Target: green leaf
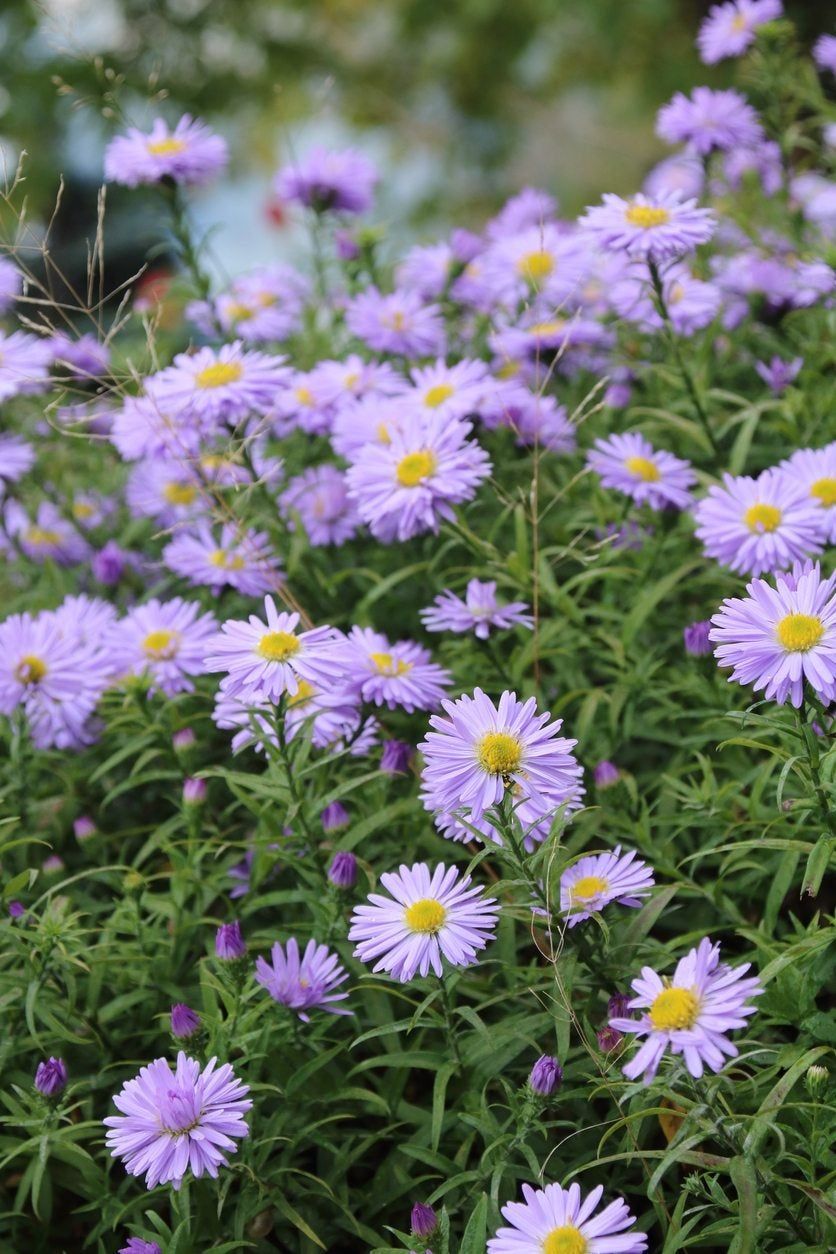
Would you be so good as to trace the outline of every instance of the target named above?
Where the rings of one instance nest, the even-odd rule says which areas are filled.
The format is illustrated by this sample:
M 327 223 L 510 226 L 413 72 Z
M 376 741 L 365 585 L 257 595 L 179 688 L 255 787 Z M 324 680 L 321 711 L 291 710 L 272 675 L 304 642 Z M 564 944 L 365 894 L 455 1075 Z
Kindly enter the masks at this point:
M 827 834 L 822 834 L 817 841 L 808 857 L 805 870 L 801 893 L 811 897 L 817 896 L 826 870 L 829 864 L 833 842 Z
M 484 1254 L 486 1246 L 488 1201 L 488 1195 L 483 1193 L 471 1215 L 465 1230 L 459 1250 L 459 1254 Z
M 752 1254 L 756 1250 L 758 1197 L 757 1186 L 757 1178 L 753 1162 L 748 1157 L 736 1156 L 729 1162 L 729 1173 L 736 1190 L 740 1206 L 738 1228 L 728 1254 Z

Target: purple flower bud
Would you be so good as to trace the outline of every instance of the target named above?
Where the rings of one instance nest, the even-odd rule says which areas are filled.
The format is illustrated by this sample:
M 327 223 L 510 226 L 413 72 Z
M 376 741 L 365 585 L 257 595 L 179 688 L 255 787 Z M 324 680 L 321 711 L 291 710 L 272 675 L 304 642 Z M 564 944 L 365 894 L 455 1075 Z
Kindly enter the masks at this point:
M 420 1203 L 414 1203 L 411 1214 L 411 1231 L 412 1235 L 425 1239 L 429 1237 L 435 1232 L 437 1225 L 437 1218 L 433 1208 L 428 1205 Z
M 594 783 L 598 789 L 606 789 L 616 784 L 620 778 L 620 772 L 617 766 L 613 763 L 607 760 L 603 760 L 594 767 L 593 773 Z
M 712 644 L 709 639 L 709 632 L 711 628 L 710 620 L 701 620 L 686 626 L 683 631 L 683 637 L 685 650 L 689 655 L 697 657 L 710 655 L 712 651 Z
M 325 832 L 334 831 L 348 826 L 350 819 L 349 810 L 341 803 L 337 801 L 328 805 L 322 812 L 320 817 L 323 828 Z
M 336 254 L 339 260 L 347 262 L 357 260 L 360 255 L 360 249 L 357 243 L 350 233 L 342 228 L 334 232 L 334 241 Z
M 181 752 L 186 751 L 192 748 L 196 742 L 196 737 L 192 728 L 186 727 L 174 733 L 172 737 L 172 745 L 176 752 Z
M 608 999 L 607 1014 L 609 1019 L 626 1017 L 629 1013 L 629 1002 L 630 998 L 625 994 L 620 992 L 616 992 Z
M 112 586 L 118 583 L 121 579 L 130 556 L 114 541 L 109 540 L 101 550 L 95 553 L 91 561 L 91 568 L 95 579 L 104 585 Z
M 768 364 L 760 361 L 755 363 L 755 369 L 761 378 L 775 395 L 780 395 L 796 378 L 804 363 L 803 358 L 799 357 L 787 362 L 777 356 L 773 356 Z
M 21 902 L 15 901 L 10 901 L 8 907 L 9 916 L 13 919 L 18 919 L 25 916 L 25 909 Z
M 604 1053 L 609 1053 L 618 1048 L 624 1039 L 624 1034 L 616 1029 L 606 1026 L 597 1031 L 597 1041 L 599 1049 Z
M 189 1038 L 199 1030 L 201 1021 L 199 1015 L 187 1005 L 183 1003 L 172 1004 L 170 1018 L 172 1035 L 178 1038 L 185 1039 Z
M 53 1098 L 59 1095 L 66 1086 L 68 1075 L 66 1065 L 61 1058 L 52 1057 L 38 1064 L 34 1080 L 35 1088 L 46 1097 Z
M 223 960 L 230 961 L 242 958 L 246 955 L 247 947 L 242 935 L 240 924 L 237 920 L 231 923 L 222 925 L 217 930 L 215 941 L 215 947 L 216 955 Z
M 92 818 L 86 815 L 82 815 L 75 819 L 73 824 L 74 835 L 80 843 L 96 834 L 97 830 L 96 824 Z
M 385 774 L 407 774 L 413 753 L 413 745 L 397 740 L 388 740 L 383 743 L 380 770 Z
M 47 874 L 59 873 L 65 869 L 65 864 L 59 855 L 51 855 L 45 859 L 42 865 L 42 870 Z
M 186 805 L 199 806 L 206 800 L 207 789 L 206 779 L 188 777 L 184 780 L 183 787 L 183 800 Z
M 337 851 L 328 870 L 328 878 L 337 888 L 344 889 L 352 888 L 356 882 L 357 876 L 357 858 L 351 851 Z
M 563 1070 L 554 1057 L 543 1054 L 535 1063 L 529 1077 L 529 1085 L 532 1091 L 539 1096 L 548 1097 L 561 1084 L 563 1076 Z
M 126 1245 L 119 1250 L 118 1254 L 162 1254 L 161 1246 L 157 1243 L 152 1241 L 147 1241 L 142 1238 L 136 1237 L 130 1237 Z

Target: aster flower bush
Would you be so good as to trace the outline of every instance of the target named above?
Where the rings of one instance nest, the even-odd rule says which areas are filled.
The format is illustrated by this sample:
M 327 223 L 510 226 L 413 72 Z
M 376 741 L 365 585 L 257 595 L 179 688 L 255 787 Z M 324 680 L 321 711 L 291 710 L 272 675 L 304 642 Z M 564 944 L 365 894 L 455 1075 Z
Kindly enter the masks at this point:
M 644 1250 L 825 1251 L 833 1248 L 832 1160 L 832 863 L 836 841 L 836 461 L 833 418 L 832 36 L 805 51 L 778 0 L 730 0 L 710 8 L 696 42 L 713 82 L 677 92 L 658 114 L 657 135 L 672 148 L 639 188 L 601 189 L 600 202 L 570 216 L 550 191 L 524 188 L 491 217 L 397 252 L 374 208 L 385 173 L 360 149 L 298 151 L 274 176 L 273 190 L 309 232 L 311 246 L 282 264 L 254 255 L 245 274 L 214 279 L 189 199 L 227 164 L 235 146 L 192 117 L 117 128 L 103 153 L 103 178 L 154 199 L 179 274 L 158 309 L 128 288 L 90 308 L 56 300 L 23 218 L 0 263 L 0 736 L 3 1039 L 0 1043 L 0 1249 L 175 1254 L 329 1250 L 455 1254 L 613 1254 Z

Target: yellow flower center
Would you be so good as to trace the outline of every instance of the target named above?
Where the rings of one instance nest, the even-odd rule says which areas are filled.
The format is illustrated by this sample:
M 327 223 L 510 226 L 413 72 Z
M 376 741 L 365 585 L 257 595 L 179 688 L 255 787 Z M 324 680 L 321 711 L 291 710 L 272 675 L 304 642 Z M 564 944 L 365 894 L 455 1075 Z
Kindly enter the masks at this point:
M 18 681 L 26 685 L 31 685 L 40 682 L 46 675 L 48 669 L 43 659 L 36 655 L 27 654 L 22 656 L 15 669 L 15 675 Z
M 552 1229 L 545 1237 L 542 1242 L 542 1254 L 586 1254 L 589 1248 L 587 1240 L 575 1225 L 569 1224 Z
M 231 554 L 220 548 L 213 551 L 209 558 L 210 564 L 219 568 L 226 570 L 239 570 L 243 569 L 245 565 L 245 561 L 243 557 L 237 554 Z
M 288 706 L 291 707 L 301 704 L 310 699 L 315 695 L 315 690 L 312 684 L 302 678 L 298 682 L 297 692 L 288 698 Z
M 736 32 L 740 32 L 747 29 L 747 20 L 744 14 L 738 14 L 733 19 L 731 23 L 731 29 Z
M 520 740 L 506 732 L 488 732 L 480 739 L 476 747 L 476 753 L 479 763 L 486 772 L 496 775 L 507 775 L 517 770 L 522 760 L 523 748 Z
M 216 362 L 200 371 L 195 377 L 195 382 L 198 387 L 205 390 L 221 387 L 237 381 L 242 377 L 243 369 L 239 362 Z
M 583 901 L 589 901 L 607 890 L 608 886 L 608 881 L 602 877 L 592 875 L 579 878 L 571 887 L 570 892 L 571 898 Z
M 402 486 L 411 488 L 417 486 L 434 472 L 436 467 L 436 458 L 428 449 L 417 452 L 408 454 L 400 460 L 396 469 L 396 478 Z
M 413 664 L 400 659 L 396 661 L 390 652 L 374 652 L 369 655 L 376 671 L 383 676 L 396 677 L 408 673 L 412 668 Z
M 94 513 L 94 508 L 90 503 L 82 501 L 74 502 L 73 509 L 73 515 L 79 520 L 89 519 Z
M 645 482 L 657 482 L 660 477 L 659 469 L 653 461 L 642 456 L 633 456 L 625 459 L 624 464 L 629 473 Z
M 566 321 L 562 319 L 554 319 L 535 323 L 528 328 L 529 334 L 533 335 L 537 337 L 559 334 L 565 329 Z
M 758 503 L 749 507 L 744 514 L 744 521 L 749 530 L 754 533 L 770 533 L 776 530 L 782 519 L 781 510 L 775 506 L 763 503 Z
M 61 536 L 57 531 L 43 528 L 36 526 L 32 526 L 26 533 L 25 537 L 28 543 L 37 546 L 55 545 L 61 543 Z
M 824 477 L 814 482 L 811 486 L 810 491 L 811 495 L 820 501 L 822 505 L 829 507 L 836 505 L 836 478 L 830 477 Z
M 502 364 L 496 372 L 496 376 L 501 379 L 506 379 L 513 378 L 520 372 L 520 366 L 518 362 L 513 361 L 509 361 Z
M 535 284 L 549 277 L 555 269 L 555 259 L 551 254 L 543 250 L 538 250 L 529 253 L 520 258 L 517 264 L 517 269 L 520 275 L 530 283 Z
M 685 289 L 681 283 L 677 282 L 671 286 L 668 295 L 668 304 L 674 304 L 679 303 L 683 298 L 685 294 Z
M 253 314 L 253 310 L 251 306 L 240 302 L 232 302 L 227 307 L 226 313 L 229 320 L 235 322 L 251 318 Z
M 300 386 L 295 391 L 295 395 L 300 404 L 310 407 L 315 406 L 315 399 L 313 394 L 310 389 L 304 386 Z
M 626 219 L 629 223 L 642 229 L 648 229 L 660 226 L 667 223 L 670 217 L 669 211 L 664 208 L 638 204 L 629 204 L 625 214 Z
M 164 139 L 147 142 L 147 150 L 150 154 L 163 156 L 174 155 L 184 151 L 186 148 L 186 142 L 182 139 L 173 137 L 169 137 Z
M 690 989 L 678 987 L 665 988 L 656 996 L 649 1010 L 649 1017 L 654 1028 L 658 1031 L 668 1031 L 692 1028 L 698 1016 L 700 1005 L 698 998 Z
M 197 495 L 197 487 L 192 483 L 173 480 L 165 484 L 162 494 L 168 504 L 179 506 L 187 506 L 193 503 Z
M 424 397 L 424 405 L 431 408 L 437 408 L 454 394 L 454 388 L 448 383 L 436 385 L 428 389 Z
M 780 620 L 776 629 L 779 642 L 787 652 L 807 652 L 820 642 L 825 632 L 825 627 L 821 618 L 817 616 L 811 616 L 799 613 L 791 613 Z
M 161 660 L 170 659 L 176 655 L 179 643 L 179 633 L 168 629 L 160 629 L 150 632 L 145 638 L 142 646 L 144 654 L 149 658 Z
M 387 446 L 391 444 L 391 437 L 385 423 L 382 422 L 377 425 L 376 432 L 377 437 L 380 443 Z
M 405 923 L 413 932 L 425 934 L 435 934 L 443 927 L 447 914 L 445 907 L 437 900 L 425 898 L 414 903 L 405 910 Z
M 390 328 L 398 331 L 403 331 L 406 327 L 406 315 L 401 311 L 395 311 L 389 316 L 388 321 Z M 385 323 L 388 319 L 384 319 Z
M 282 631 L 274 631 L 263 635 L 256 648 L 256 652 L 264 659 L 275 662 L 284 662 L 297 653 L 300 647 L 300 641 L 295 635 Z

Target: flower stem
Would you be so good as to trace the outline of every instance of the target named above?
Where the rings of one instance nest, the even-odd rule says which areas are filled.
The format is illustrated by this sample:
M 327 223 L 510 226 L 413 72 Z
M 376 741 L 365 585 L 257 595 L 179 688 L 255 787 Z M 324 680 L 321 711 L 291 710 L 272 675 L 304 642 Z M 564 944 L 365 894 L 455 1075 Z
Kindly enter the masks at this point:
M 659 269 L 655 261 L 648 259 L 648 266 L 656 305 L 663 321 L 674 360 L 678 369 L 694 409 L 701 423 L 713 453 L 718 456 L 720 451 L 710 425 L 708 414 L 702 400 L 694 378 L 683 356 L 679 339 L 675 331 L 665 297 L 663 285 Z

